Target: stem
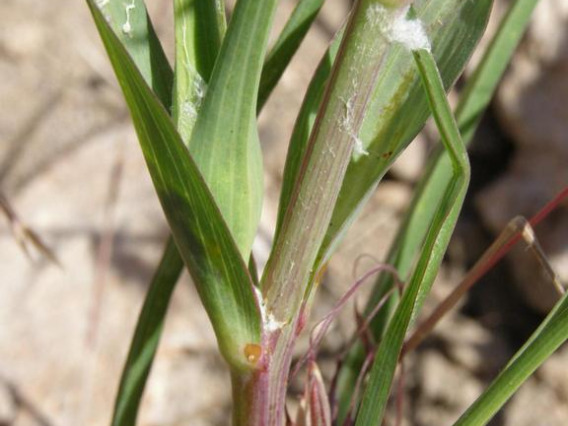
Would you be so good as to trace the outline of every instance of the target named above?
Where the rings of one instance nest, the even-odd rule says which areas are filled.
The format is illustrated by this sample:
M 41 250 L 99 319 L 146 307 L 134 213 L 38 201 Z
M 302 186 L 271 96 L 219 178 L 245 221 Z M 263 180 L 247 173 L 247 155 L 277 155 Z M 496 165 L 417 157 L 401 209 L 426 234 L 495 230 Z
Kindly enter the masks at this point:
M 296 337 L 296 322 L 282 328 L 272 335 L 265 336 L 263 347 L 265 353 L 259 361 L 258 368 L 252 371 L 232 371 L 233 409 L 233 426 L 283 426 L 285 421 L 285 405 L 288 380 L 292 356 L 293 345 Z
M 345 31 L 344 37 L 331 73 L 289 204 L 286 211 L 261 283 L 267 313 L 280 327 L 268 337 L 268 360 L 266 365 L 269 381 L 266 389 L 268 393 L 268 417 L 262 426 L 280 426 L 284 424 L 285 398 L 293 348 L 302 304 L 309 291 L 314 275 L 313 267 L 322 242 L 326 234 L 347 167 L 353 155 L 366 155 L 358 135 L 376 79 L 389 46 L 384 32 L 389 22 L 405 11 L 404 7 L 379 9 L 378 0 L 361 0 L 356 2 Z M 254 390 L 259 399 L 264 398 L 260 390 Z M 250 420 L 247 425 L 261 425 Z M 385 11 L 377 16 L 377 10 Z
M 367 16 L 368 10 L 378 2 L 371 0 L 362 0 L 357 2 L 351 15 L 334 65 L 332 70 L 295 186 L 262 281 L 262 288 L 268 311 L 278 321 L 284 323 L 293 322 L 311 281 L 314 263 L 327 230 L 347 167 L 353 155 L 366 155 L 358 136 L 369 99 L 389 43 L 376 41 L 384 37 L 384 21 L 395 18 L 400 10 L 390 11 L 380 20 L 374 21 Z
M 269 393 L 268 385 L 269 381 L 267 372 L 264 370 L 256 370 L 255 372 L 242 375 L 235 373 L 231 376 L 232 383 L 233 411 L 233 426 L 264 425 L 268 425 L 268 406 L 267 401 Z

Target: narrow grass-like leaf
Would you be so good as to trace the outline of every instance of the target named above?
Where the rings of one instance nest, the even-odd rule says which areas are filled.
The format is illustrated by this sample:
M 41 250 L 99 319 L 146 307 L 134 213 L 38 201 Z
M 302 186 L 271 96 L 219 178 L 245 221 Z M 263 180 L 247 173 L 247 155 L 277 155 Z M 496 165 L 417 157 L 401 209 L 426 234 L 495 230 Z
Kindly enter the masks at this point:
M 300 0 L 272 48 L 266 58 L 261 77 L 258 100 L 259 110 L 268 98 L 307 33 L 323 4 L 325 0 Z
M 260 339 L 260 316 L 250 276 L 236 245 L 195 163 L 188 153 L 168 114 L 146 84 L 133 62 L 93 1 L 87 0 L 98 29 L 125 95 L 149 170 L 179 250 L 190 272 L 215 331 L 221 352 L 232 367 L 238 369 L 252 368 L 245 357 L 244 348 L 249 343 L 258 344 Z
M 262 161 L 256 119 L 258 87 L 272 20 L 277 5 L 277 0 L 240 0 L 236 6 L 220 51 L 203 104 L 190 141 L 190 150 L 217 202 L 243 258 L 248 260 L 260 217 L 263 188 Z
M 184 141 L 188 144 L 196 121 L 221 44 L 226 28 L 225 14 L 223 2 L 212 0 L 174 0 L 174 12 L 176 47 L 176 57 L 173 108 L 172 115 L 177 128 Z
M 139 405 L 158 345 L 170 299 L 183 266 L 183 262 L 172 239 L 170 239 L 148 291 L 136 328 L 124 369 L 116 399 L 112 422 L 112 426 L 135 426 Z
M 564 295 L 547 317 L 531 337 L 528 342 L 524 345 L 490 386 L 460 418 L 454 425 L 459 426 L 478 426 L 485 425 L 533 373 L 542 364 L 568 339 L 568 295 Z
M 456 118 L 465 144 L 470 143 L 483 113 L 487 107 L 497 86 L 528 23 L 538 0 L 520 0 L 512 4 L 476 70 L 468 81 L 456 110 Z M 451 180 L 452 173 L 449 158 L 440 146 L 433 156 L 417 190 L 406 217 L 402 224 L 386 262 L 396 266 L 402 276 L 406 276 L 427 232 L 427 227 L 435 213 L 435 208 Z M 370 300 L 368 312 L 382 296 L 382 291 L 378 291 Z M 387 290 L 390 286 L 381 280 L 377 286 Z
M 451 236 L 465 197 L 469 180 L 469 164 L 466 150 L 445 94 L 445 90 L 434 59 L 430 52 L 421 49 L 413 52 L 424 86 L 432 112 L 440 133 L 442 141 L 451 159 L 453 172 L 452 182 L 447 188 L 428 231 L 423 249 L 413 274 L 381 342 L 375 358 L 357 417 L 356 425 L 361 426 L 380 423 L 383 418 L 404 338 L 412 317 L 418 296 L 427 293 L 433 282 Z
M 361 130 L 358 135 L 363 148 L 369 154 L 355 156 L 349 165 L 327 234 L 318 257 L 318 265 L 329 257 L 342 234 L 356 217 L 358 211 L 371 194 L 392 163 L 423 126 L 429 113 L 427 103 L 420 85 L 420 79 L 411 54 L 402 46 L 394 45 L 388 54 L 371 97 Z M 422 21 L 433 46 L 433 53 L 437 61 L 446 90 L 451 86 L 460 73 L 483 32 L 492 4 L 491 0 L 418 0 L 413 3 L 412 12 Z M 306 116 L 314 113 L 310 108 L 303 108 L 297 122 L 289 150 L 279 207 L 277 233 L 280 227 L 296 181 L 307 142 L 305 129 L 310 121 Z M 315 87 L 325 80 L 324 71 L 318 71 L 318 80 L 313 81 L 307 94 L 315 98 L 306 98 L 305 103 L 311 105 L 319 105 L 322 90 Z M 313 269 L 318 269 L 316 264 Z
M 464 141 L 469 142 L 473 137 L 482 115 L 493 96 L 495 90 L 520 40 L 528 25 L 533 11 L 539 0 L 518 0 L 511 3 L 509 10 L 500 23 L 498 29 L 480 63 L 466 85 L 462 96 L 463 100 L 456 109 L 456 117 L 461 130 Z
M 272 424 L 279 424 L 283 421 L 285 396 L 283 385 L 291 363 L 291 349 L 297 334 L 297 327 L 306 291 L 310 284 L 313 266 L 327 229 L 346 169 L 359 142 L 357 135 L 380 69 L 390 44 L 375 42 L 386 37 L 383 21 L 391 22 L 405 11 L 399 7 L 394 10 L 381 9 L 379 19 L 368 19 L 369 12 L 374 16 L 375 0 L 364 0 L 356 2 L 345 29 L 345 34 L 339 48 L 309 139 L 295 185 L 261 281 L 261 289 L 265 299 L 266 310 L 274 319 L 279 328 L 275 331 L 275 343 L 269 371 L 268 403 L 277 418 Z
M 173 74 L 160 42 L 156 35 L 154 28 L 147 13 L 146 7 L 143 0 L 128 0 L 122 1 L 98 0 L 97 3 L 108 22 L 136 64 L 145 80 L 152 88 L 168 110 L 171 106 Z

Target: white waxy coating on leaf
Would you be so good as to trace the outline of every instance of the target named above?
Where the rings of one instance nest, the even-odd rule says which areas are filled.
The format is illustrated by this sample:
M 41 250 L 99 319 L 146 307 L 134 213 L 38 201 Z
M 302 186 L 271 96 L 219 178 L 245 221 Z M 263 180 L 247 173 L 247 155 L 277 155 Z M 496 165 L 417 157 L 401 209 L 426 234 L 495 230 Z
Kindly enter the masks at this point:
M 123 33 L 130 35 L 132 30 L 132 27 L 130 21 L 130 14 L 133 9 L 135 9 L 136 5 L 135 4 L 135 0 L 131 0 L 130 4 L 125 5 L 126 21 L 123 25 L 122 28 Z
M 285 324 L 284 322 L 278 321 L 275 318 L 272 313 L 267 312 L 266 304 L 262 294 L 260 290 L 255 286 L 253 286 L 254 290 L 258 303 L 261 315 L 263 326 L 264 331 L 271 333 L 276 331 L 282 328 Z
M 373 25 L 380 25 L 383 36 L 390 42 L 397 42 L 402 44 L 407 48 L 412 51 L 423 49 L 424 50 L 430 51 L 431 47 L 429 39 L 422 22 L 418 19 L 408 19 L 407 14 L 410 6 L 406 6 L 401 10 L 391 10 L 379 4 L 372 4 L 367 10 L 366 15 L 369 22 Z
M 189 116 L 191 118 L 195 119 L 201 107 L 203 99 L 205 95 L 207 89 L 207 85 L 200 75 L 194 70 L 193 76 L 193 80 L 191 82 L 192 87 L 186 94 L 185 92 L 186 97 L 182 101 L 182 113 Z
M 197 117 L 198 113 L 196 107 L 193 103 L 189 101 L 186 101 L 182 103 L 182 112 L 183 116 L 188 118 L 192 120 L 190 121 L 195 121 Z
M 99 8 L 102 8 L 106 6 L 110 1 L 111 0 L 97 0 L 96 3 Z
M 401 43 L 412 51 L 421 49 L 431 51 L 431 45 L 421 20 L 417 19 L 407 19 L 406 13 L 395 20 L 391 31 L 392 40 Z
M 341 121 L 341 126 L 342 130 L 348 134 L 353 140 L 353 155 L 356 157 L 365 156 L 369 154 L 365 149 L 362 141 L 358 136 L 354 129 L 354 109 L 353 100 L 351 97 L 348 101 L 343 100 L 345 108 L 345 113 Z

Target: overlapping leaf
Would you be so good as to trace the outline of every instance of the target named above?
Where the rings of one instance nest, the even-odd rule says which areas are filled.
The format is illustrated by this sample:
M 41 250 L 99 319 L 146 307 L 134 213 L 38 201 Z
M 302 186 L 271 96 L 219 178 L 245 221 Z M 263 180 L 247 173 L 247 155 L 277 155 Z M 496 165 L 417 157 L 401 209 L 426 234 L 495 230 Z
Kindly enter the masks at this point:
M 225 29 L 224 8 L 223 2 L 213 0 L 196 3 L 190 0 L 176 0 L 175 7 L 176 39 L 176 62 L 183 65 L 177 68 L 178 75 L 174 81 L 173 114 L 184 143 L 188 143 L 204 91 L 211 74 Z M 171 295 L 183 267 L 183 263 L 171 236 L 152 280 L 136 328 L 118 390 L 112 425 L 135 425 L 139 406 L 147 377 L 155 355 Z M 162 51 L 153 31 L 148 32 L 152 27 L 148 16 L 146 20 L 132 20 L 133 32 L 137 34 L 137 43 L 132 43 L 130 38 L 125 39 L 120 26 L 115 24 L 122 18 L 122 10 L 115 8 L 107 12 L 109 18 L 115 14 L 113 28 L 130 54 L 145 48 L 151 50 L 157 48 Z M 306 15 L 306 3 L 313 1 L 305 0 L 299 4 L 294 15 L 296 19 L 288 23 L 273 49 L 284 46 L 297 48 L 304 34 L 303 29 L 313 21 L 315 14 Z M 273 77 L 282 73 L 288 62 L 280 60 L 265 63 L 259 98 L 265 100 L 277 81 Z M 138 69 L 149 69 L 150 63 L 146 60 L 154 55 L 150 52 L 133 56 Z M 146 73 L 146 81 L 155 90 L 161 86 L 161 80 L 151 78 L 153 73 Z M 171 83 L 171 70 L 165 60 L 161 63 L 170 72 L 165 78 Z M 171 97 L 169 93 L 161 101 L 169 108 Z M 183 108 L 186 100 L 193 103 Z M 264 102 L 260 99 L 258 103 L 260 109 Z M 288 51 L 289 60 L 294 51 Z
M 223 2 L 212 0 L 199 1 L 189 0 L 174 0 L 174 15 L 176 46 L 175 53 L 176 59 L 172 116 L 177 128 L 185 143 L 189 144 L 192 132 L 207 88 L 226 28 L 225 14 Z
M 257 94 L 269 33 L 277 2 L 273 0 L 258 1 L 254 0 L 239 0 L 235 9 L 211 77 L 210 83 L 194 128 L 190 143 L 190 150 L 217 202 L 244 259 L 248 260 L 253 240 L 256 234 L 260 217 L 263 189 L 262 160 L 256 122 Z
M 196 165 L 190 156 L 166 111 L 147 85 L 130 57 L 96 5 L 93 0 L 87 1 L 126 98 L 149 170 L 179 250 L 193 278 L 205 307 L 211 319 L 222 353 L 233 368 L 248 368 L 243 351 L 244 346 L 249 343 L 258 343 L 260 338 L 260 316 L 253 291 L 253 285 L 245 265 L 215 202 Z
M 465 144 L 469 143 L 484 111 L 487 107 L 498 83 L 526 27 L 537 0 L 521 0 L 512 4 L 510 9 L 500 25 L 497 33 L 472 77 L 468 81 L 456 112 L 456 117 Z M 386 262 L 395 266 L 403 278 L 407 276 L 413 261 L 422 244 L 428 228 L 446 188 L 450 182 L 452 174 L 449 158 L 442 148 L 432 158 L 429 166 L 416 191 L 411 205 L 388 255 Z M 340 411 L 345 412 L 350 400 L 356 378 L 365 356 L 356 348 L 351 353 L 340 374 L 338 392 L 341 403 Z M 385 275 L 378 281 L 374 292 L 368 303 L 367 312 L 371 312 L 392 285 L 391 278 Z M 391 312 L 386 308 L 372 326 L 377 339 L 381 337 Z M 415 314 L 419 307 L 415 306 Z

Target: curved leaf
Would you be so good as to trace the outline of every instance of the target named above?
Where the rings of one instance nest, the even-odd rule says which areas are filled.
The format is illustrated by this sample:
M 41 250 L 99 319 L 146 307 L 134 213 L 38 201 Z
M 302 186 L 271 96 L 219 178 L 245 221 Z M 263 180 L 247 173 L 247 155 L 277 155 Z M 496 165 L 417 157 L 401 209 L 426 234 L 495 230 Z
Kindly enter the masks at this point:
M 378 424 L 383 417 L 394 377 L 405 335 L 421 295 L 427 294 L 435 278 L 455 226 L 468 186 L 470 170 L 466 149 L 445 94 L 445 90 L 434 59 L 430 52 L 423 50 L 418 50 L 413 53 L 423 81 L 425 91 L 445 148 L 452 162 L 452 182 L 445 190 L 441 201 L 436 207 L 436 213 L 429 228 L 422 251 L 407 287 L 379 345 L 362 399 L 356 422 L 356 426 L 365 426 L 371 424 Z
M 477 68 L 474 73 L 468 80 L 456 111 L 456 118 L 465 143 L 470 142 L 482 114 L 486 109 L 506 67 L 529 21 L 530 15 L 538 0 L 520 0 L 512 4 Z M 403 278 L 407 276 L 433 217 L 437 206 L 451 180 L 451 166 L 448 158 L 443 149 L 439 149 L 432 157 L 424 176 L 420 182 L 407 213 L 385 262 L 395 266 Z M 345 412 L 349 403 L 357 375 L 364 358 L 363 352 L 357 349 L 351 352 L 340 374 L 338 384 L 340 407 L 340 412 Z M 392 286 L 392 280 L 385 274 L 377 282 L 372 295 L 367 303 L 366 312 L 370 313 Z M 393 309 L 384 309 L 373 323 L 373 332 L 379 341 Z

